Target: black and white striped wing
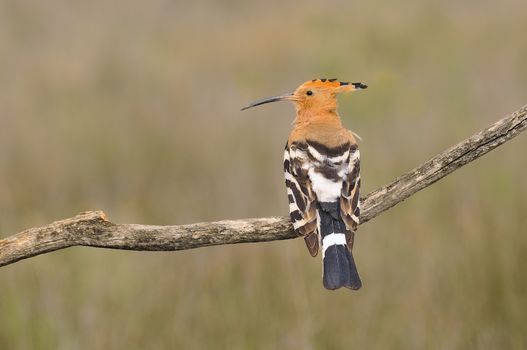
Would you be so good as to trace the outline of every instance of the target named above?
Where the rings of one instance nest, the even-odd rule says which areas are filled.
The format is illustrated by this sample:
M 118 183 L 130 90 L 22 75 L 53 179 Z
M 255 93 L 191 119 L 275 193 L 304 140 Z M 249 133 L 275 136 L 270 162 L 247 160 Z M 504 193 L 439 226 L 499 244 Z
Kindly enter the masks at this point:
M 360 153 L 356 146 L 350 148 L 350 153 L 346 175 L 342 187 L 340 200 L 341 216 L 346 226 L 349 231 L 346 235 L 346 237 L 349 249 L 352 249 L 354 234 L 359 224 L 360 210 Z
M 301 145 L 296 144 L 286 145 L 284 153 L 284 164 L 285 180 L 289 202 L 289 210 L 291 219 L 295 232 L 304 237 L 308 250 L 312 256 L 316 256 L 319 249 L 319 240 L 317 232 L 316 196 L 312 188 L 308 173 L 308 167 L 305 166 L 308 161 L 307 149 Z

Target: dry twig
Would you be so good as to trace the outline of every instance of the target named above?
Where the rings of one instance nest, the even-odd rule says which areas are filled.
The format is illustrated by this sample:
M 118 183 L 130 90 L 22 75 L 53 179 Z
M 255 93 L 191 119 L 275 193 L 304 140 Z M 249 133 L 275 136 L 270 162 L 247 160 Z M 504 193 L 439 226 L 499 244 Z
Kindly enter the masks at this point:
M 87 246 L 103 248 L 150 251 L 165 251 L 189 249 L 213 245 L 269 241 L 296 238 L 288 217 L 276 217 L 222 221 L 172 226 L 158 226 L 131 224 L 117 224 L 110 222 L 102 211 L 83 212 L 74 217 L 52 223 L 42 227 L 32 228 L 0 240 L 0 267 L 29 257 L 73 246 Z M 455 170 L 479 157 L 514 137 L 527 128 L 527 105 L 515 112 L 438 155 L 409 172 L 399 177 L 389 184 L 374 191 L 362 198 L 362 208 L 361 223 L 365 223 L 420 190 L 432 184 Z

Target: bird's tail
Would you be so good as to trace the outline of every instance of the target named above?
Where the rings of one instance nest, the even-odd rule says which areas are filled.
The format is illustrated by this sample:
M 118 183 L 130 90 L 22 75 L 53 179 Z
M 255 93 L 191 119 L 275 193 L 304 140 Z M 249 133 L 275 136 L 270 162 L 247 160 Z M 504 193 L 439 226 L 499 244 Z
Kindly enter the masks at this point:
M 359 289 L 362 285 L 351 250 L 351 239 L 347 239 L 346 234 L 351 235 L 354 233 L 348 231 L 343 221 L 340 216 L 340 208 L 338 202 L 319 202 L 317 207 L 319 218 L 319 230 L 322 243 L 323 269 L 323 284 L 326 289 L 334 290 L 342 287 L 346 287 L 355 290 Z

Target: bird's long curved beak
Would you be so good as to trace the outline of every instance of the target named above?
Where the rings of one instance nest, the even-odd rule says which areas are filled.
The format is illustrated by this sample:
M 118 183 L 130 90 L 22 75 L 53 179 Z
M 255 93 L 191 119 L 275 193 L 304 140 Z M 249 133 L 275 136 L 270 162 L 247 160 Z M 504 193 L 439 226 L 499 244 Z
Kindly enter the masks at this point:
M 257 100 L 242 108 L 241 111 L 254 107 L 264 104 L 278 101 L 282 101 L 286 100 L 291 101 L 295 101 L 296 99 L 295 94 L 293 93 L 288 93 L 282 95 L 271 97 L 266 98 L 258 100 Z

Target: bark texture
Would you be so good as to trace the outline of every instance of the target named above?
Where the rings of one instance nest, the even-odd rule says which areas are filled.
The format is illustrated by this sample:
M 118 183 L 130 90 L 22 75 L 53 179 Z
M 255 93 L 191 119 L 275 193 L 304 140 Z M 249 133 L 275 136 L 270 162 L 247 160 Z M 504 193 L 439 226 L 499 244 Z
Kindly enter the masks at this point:
M 74 217 L 54 222 L 48 225 L 29 229 L 0 240 L 0 266 L 11 264 L 17 261 L 41 254 L 73 246 L 87 246 L 105 248 L 150 251 L 165 251 L 189 249 L 214 245 L 269 241 L 296 238 L 288 217 L 271 217 L 199 223 L 187 225 L 161 226 L 130 224 L 117 224 L 110 222 L 102 211 L 91 211 L 82 213 Z M 370 193 L 361 199 L 362 203 L 361 223 L 367 222 L 415 193 L 516 136 L 527 128 L 527 105 L 512 114 L 501 119 L 489 127 L 477 133 L 422 164 L 413 170 L 397 178 L 392 182 Z

